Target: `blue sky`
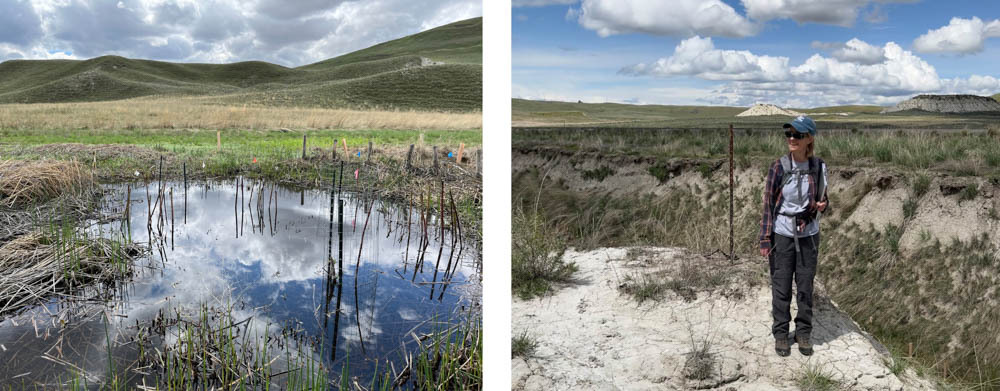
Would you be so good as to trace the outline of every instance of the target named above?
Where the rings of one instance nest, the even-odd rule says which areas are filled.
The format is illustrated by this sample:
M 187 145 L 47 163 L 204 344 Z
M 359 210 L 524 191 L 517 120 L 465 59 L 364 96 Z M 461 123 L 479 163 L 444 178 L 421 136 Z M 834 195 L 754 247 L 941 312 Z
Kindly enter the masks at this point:
M 512 0 L 512 95 L 516 98 L 569 101 L 662 104 L 747 106 L 760 102 L 795 107 L 813 107 L 849 104 L 891 105 L 920 93 L 993 95 L 1000 90 L 1000 1 L 822 0 Z

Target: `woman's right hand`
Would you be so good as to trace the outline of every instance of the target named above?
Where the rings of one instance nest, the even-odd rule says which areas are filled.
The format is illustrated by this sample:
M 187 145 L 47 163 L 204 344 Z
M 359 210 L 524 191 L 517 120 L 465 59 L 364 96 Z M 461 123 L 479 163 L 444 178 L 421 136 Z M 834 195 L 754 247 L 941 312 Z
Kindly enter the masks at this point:
M 760 249 L 760 252 L 761 256 L 766 257 L 768 257 L 770 250 L 771 249 Z

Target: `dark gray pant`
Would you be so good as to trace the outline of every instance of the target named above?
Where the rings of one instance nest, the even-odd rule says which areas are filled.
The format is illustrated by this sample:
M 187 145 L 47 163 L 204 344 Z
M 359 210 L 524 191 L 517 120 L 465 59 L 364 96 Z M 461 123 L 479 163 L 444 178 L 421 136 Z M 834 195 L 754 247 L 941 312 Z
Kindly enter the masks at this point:
M 809 338 L 812 328 L 813 306 L 813 286 L 817 263 L 818 249 L 820 241 L 819 234 L 808 237 L 798 239 L 801 253 L 801 259 L 796 255 L 794 239 L 775 234 L 772 241 L 772 249 L 769 256 L 769 261 L 772 291 L 772 312 L 773 318 L 772 333 L 776 339 L 788 338 L 789 330 L 789 324 L 791 320 L 790 307 L 793 277 L 796 288 L 796 301 L 799 308 L 795 318 L 795 335 L 802 337 Z

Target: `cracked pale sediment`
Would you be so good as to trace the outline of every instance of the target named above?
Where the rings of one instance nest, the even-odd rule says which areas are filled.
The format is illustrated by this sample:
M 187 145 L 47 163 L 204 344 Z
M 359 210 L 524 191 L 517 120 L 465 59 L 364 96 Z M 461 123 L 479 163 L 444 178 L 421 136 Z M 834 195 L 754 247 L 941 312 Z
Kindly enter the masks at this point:
M 577 283 L 561 287 L 552 296 L 526 301 L 514 299 L 512 305 L 513 334 L 517 335 L 525 330 L 539 345 L 531 358 L 512 358 L 512 385 L 514 389 L 535 390 L 680 390 L 722 384 L 719 389 L 756 390 L 797 390 L 795 383 L 807 366 L 820 369 L 851 390 L 919 390 L 934 389 L 930 382 L 920 379 L 908 369 L 902 378 L 893 375 L 883 362 L 889 358 L 885 350 L 828 300 L 816 300 L 812 339 L 816 353 L 810 357 L 801 356 L 793 344 L 791 357 L 780 358 L 774 353 L 770 311 L 771 301 L 769 286 L 754 287 L 745 298 L 738 300 L 700 293 L 696 300 L 688 303 L 670 293 L 665 300 L 640 304 L 618 292 L 624 276 L 671 265 L 689 256 L 683 250 L 666 248 L 647 249 L 655 253 L 653 266 L 626 260 L 627 249 L 611 248 L 584 252 L 567 251 L 564 259 L 578 264 Z M 685 379 L 683 370 L 687 353 L 692 350 L 693 342 L 708 338 L 717 361 L 715 377 L 700 382 Z

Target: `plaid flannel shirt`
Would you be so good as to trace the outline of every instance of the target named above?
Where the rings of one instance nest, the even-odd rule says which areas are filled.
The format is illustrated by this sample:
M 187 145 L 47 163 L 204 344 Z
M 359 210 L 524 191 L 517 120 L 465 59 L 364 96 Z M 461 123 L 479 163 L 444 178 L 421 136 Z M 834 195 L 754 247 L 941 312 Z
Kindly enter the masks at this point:
M 776 216 L 774 215 L 780 205 L 782 198 L 782 192 L 781 185 L 783 180 L 784 170 L 778 158 L 771 166 L 768 172 L 763 197 L 763 207 L 759 239 L 760 249 L 767 250 L 771 249 L 771 237 L 773 232 Z M 815 189 L 810 186 L 810 207 L 815 207 L 815 203 L 813 202 Z M 828 191 L 825 191 L 822 198 L 827 204 L 825 211 L 829 211 Z M 816 159 L 821 168 L 825 164 L 822 159 Z M 814 181 L 809 178 L 810 185 Z

